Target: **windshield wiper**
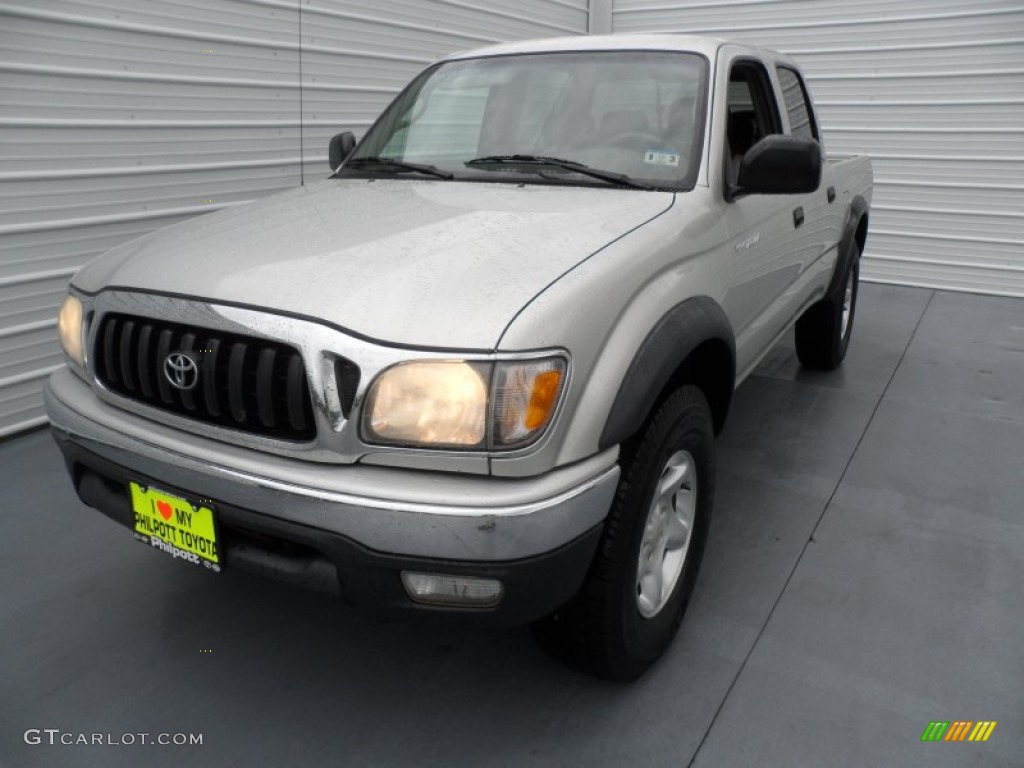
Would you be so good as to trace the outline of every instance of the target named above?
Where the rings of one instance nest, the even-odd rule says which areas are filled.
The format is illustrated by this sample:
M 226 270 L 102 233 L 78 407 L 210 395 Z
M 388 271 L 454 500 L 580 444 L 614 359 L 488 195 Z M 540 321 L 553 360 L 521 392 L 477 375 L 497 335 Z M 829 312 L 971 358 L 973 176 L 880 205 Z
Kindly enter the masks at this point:
M 351 159 L 344 164 L 343 168 L 352 168 L 367 165 L 375 165 L 399 171 L 415 172 L 448 180 L 454 178 L 454 174 L 437 168 L 433 165 L 414 163 L 383 157 L 364 157 Z
M 640 189 L 651 189 L 648 186 L 635 181 L 626 175 L 606 170 L 593 168 L 585 164 L 571 160 L 545 156 L 515 154 L 511 155 L 492 155 L 473 159 L 463 163 L 468 167 L 496 165 L 541 166 L 557 167 L 611 183 L 618 184 Z

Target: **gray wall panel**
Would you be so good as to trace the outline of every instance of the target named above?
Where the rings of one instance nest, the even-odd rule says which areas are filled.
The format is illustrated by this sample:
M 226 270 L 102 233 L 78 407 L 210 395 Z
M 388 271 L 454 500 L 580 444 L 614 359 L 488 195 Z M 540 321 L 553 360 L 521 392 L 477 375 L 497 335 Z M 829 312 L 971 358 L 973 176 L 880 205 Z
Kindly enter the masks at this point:
M 593 6 L 598 29 L 610 23 L 615 31 L 674 31 L 716 34 L 776 46 L 799 57 L 812 82 L 830 152 L 865 152 L 875 157 L 876 189 L 873 231 L 864 272 L 870 279 L 1024 295 L 1024 10 L 1017 0 L 864 0 L 854 5 L 845 0 L 530 0 L 512 5 L 500 0 L 308 0 L 283 0 L 12 0 L 0 3 L 0 350 L 0 435 L 41 421 L 39 386 L 58 358 L 53 315 L 70 274 L 82 263 L 118 243 L 191 216 L 247 201 L 326 174 L 326 140 L 341 129 L 361 133 L 411 76 L 450 51 L 506 40 L 586 32 Z
M 776 48 L 797 57 L 807 74 L 819 112 L 829 153 L 868 153 L 874 160 L 876 183 L 872 226 L 862 276 L 867 279 L 960 290 L 1024 296 L 1024 6 L 1017 0 L 863 0 L 854 4 L 844 0 L 616 0 L 613 11 L 614 31 L 668 31 L 713 34 Z
M 0 3 L 0 286 L 0 436 L 43 422 L 40 391 L 44 378 L 60 360 L 55 333 L 55 311 L 74 270 L 94 256 L 126 240 L 195 215 L 237 204 L 326 175 L 327 139 L 346 128 L 360 135 L 411 76 L 451 51 L 512 39 L 585 33 L 588 25 L 588 0 L 527 0 L 512 6 L 503 0 L 310 0 L 301 4 L 296 0 L 9 0 Z
M 60 359 L 55 338 L 55 310 L 75 269 L 94 256 L 126 240 L 201 213 L 242 202 L 299 183 L 300 138 L 298 13 L 225 0 L 173 1 L 101 0 L 97 2 L 53 1 L 0 3 L 0 202 L 0 434 L 42 422 L 40 390 L 44 377 Z

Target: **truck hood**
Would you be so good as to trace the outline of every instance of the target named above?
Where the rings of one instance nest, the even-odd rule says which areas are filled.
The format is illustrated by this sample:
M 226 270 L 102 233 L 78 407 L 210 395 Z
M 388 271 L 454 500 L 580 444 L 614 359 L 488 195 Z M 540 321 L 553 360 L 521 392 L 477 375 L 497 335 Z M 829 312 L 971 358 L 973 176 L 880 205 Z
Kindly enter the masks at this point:
M 111 287 L 193 296 L 204 301 L 237 303 L 313 317 L 387 343 L 451 349 L 493 349 L 513 315 L 548 285 L 608 243 L 666 211 L 673 203 L 672 193 L 605 188 L 407 180 L 325 180 L 241 206 L 181 222 L 115 248 L 81 270 L 72 283 L 88 293 Z

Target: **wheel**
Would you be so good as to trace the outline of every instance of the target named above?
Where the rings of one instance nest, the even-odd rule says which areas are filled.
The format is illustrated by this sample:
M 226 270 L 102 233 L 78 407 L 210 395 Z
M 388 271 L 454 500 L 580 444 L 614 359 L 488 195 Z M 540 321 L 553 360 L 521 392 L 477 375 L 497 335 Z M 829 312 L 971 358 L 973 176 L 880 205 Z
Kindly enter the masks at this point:
M 622 681 L 635 680 L 660 657 L 676 633 L 692 593 L 705 544 L 713 500 L 714 439 L 711 412 L 701 390 L 685 385 L 665 399 L 643 429 L 638 442 L 624 459 L 622 476 L 592 565 L 580 592 L 565 606 L 534 625 L 534 635 L 541 647 L 564 663 L 597 676 Z
M 809 307 L 796 323 L 796 349 L 798 358 L 804 367 L 829 370 L 837 368 L 845 357 L 852 333 L 858 290 L 860 252 L 858 246 L 853 245 L 854 253 L 846 273 L 842 291 L 837 298 L 827 298 Z

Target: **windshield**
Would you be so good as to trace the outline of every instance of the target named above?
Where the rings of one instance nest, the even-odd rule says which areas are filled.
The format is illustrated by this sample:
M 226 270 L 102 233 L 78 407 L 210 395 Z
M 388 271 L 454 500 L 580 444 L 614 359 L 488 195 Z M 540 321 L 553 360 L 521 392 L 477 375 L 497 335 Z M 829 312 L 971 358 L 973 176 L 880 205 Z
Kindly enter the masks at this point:
M 702 148 L 707 60 L 693 53 L 634 51 L 603 51 L 502 56 L 446 62 L 425 71 L 388 107 L 346 163 L 341 175 L 382 175 L 416 172 L 411 163 L 460 178 L 589 184 L 615 183 L 617 174 L 639 186 L 693 188 Z M 608 174 L 584 174 L 572 164 Z

